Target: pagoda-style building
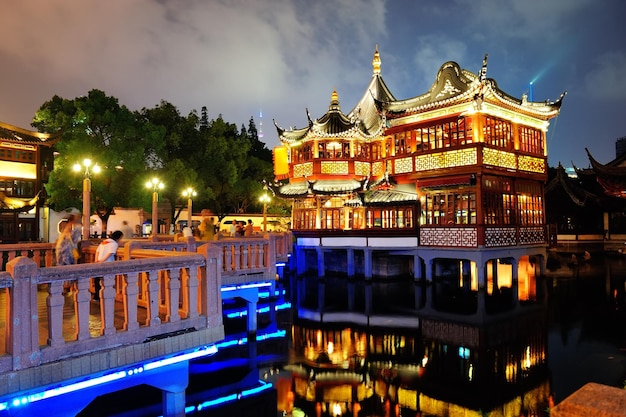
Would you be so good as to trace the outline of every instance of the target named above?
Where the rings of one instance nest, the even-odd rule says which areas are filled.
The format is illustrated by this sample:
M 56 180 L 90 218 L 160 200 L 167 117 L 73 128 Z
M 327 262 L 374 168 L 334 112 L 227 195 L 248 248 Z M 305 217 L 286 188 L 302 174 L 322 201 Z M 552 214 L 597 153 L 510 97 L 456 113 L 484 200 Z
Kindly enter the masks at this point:
M 525 95 L 518 99 L 501 90 L 495 80 L 487 77 L 487 55 L 478 74 L 462 69 L 456 62 L 446 62 L 440 68 L 430 89 L 423 94 L 404 100 L 396 99 L 382 78 L 380 54 L 376 49 L 372 63 L 373 75 L 362 97 L 349 113 L 342 112 L 337 92 L 333 90 L 328 111 L 303 128 L 286 130 L 276 125 L 281 145 L 274 150 L 276 181 L 288 181 L 274 188 L 276 195 L 293 201 L 292 227 L 296 242 L 296 268 L 299 275 L 314 271 L 320 278 L 329 273 L 347 273 L 347 277 L 379 278 L 409 276 L 417 283 L 425 283 L 410 309 L 437 308 L 449 303 L 437 295 L 443 287 L 466 288 L 478 298 L 473 311 L 484 311 L 485 299 L 501 293 L 500 289 L 507 287 L 515 305 L 518 299 L 531 299 L 535 293 L 532 278 L 536 267 L 545 265 L 547 241 L 544 188 L 547 178 L 547 158 L 546 135 L 550 120 L 558 115 L 564 94 L 556 101 L 530 102 Z M 321 294 L 318 308 L 323 310 L 324 298 Z
M 40 241 L 40 212 L 43 200 L 42 196 L 44 183 L 53 167 L 53 156 L 52 145 L 60 138 L 58 134 L 52 135 L 31 131 L 0 122 L 0 243 L 12 243 L 34 241 Z

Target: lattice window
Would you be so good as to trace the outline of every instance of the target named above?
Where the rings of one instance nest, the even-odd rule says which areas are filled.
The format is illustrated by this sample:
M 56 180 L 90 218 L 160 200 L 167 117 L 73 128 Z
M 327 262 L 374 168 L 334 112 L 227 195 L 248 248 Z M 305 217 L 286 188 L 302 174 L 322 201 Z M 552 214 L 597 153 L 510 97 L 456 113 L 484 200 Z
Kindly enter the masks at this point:
M 395 160 L 394 163 L 394 171 L 396 174 L 400 174 L 410 172 L 414 171 L 413 170 L 413 160 L 410 156 L 406 158 L 400 158 Z
M 473 165 L 477 164 L 477 151 L 474 147 L 470 149 L 466 149 L 454 150 L 445 152 L 426 155 L 419 155 L 415 156 L 415 171 L 422 171 L 439 169 L 453 167 Z
M 365 176 L 369 176 L 371 172 L 371 167 L 370 163 L 366 162 L 356 161 L 354 163 L 354 171 L 355 175 Z
M 313 174 L 313 164 L 312 162 L 308 162 L 306 163 L 294 165 L 293 169 L 294 173 L 294 177 L 298 178 L 299 177 L 304 177 L 309 176 Z
M 545 162 L 544 158 L 539 158 L 521 155 L 520 155 L 518 159 L 518 170 L 523 171 L 541 173 L 546 173 Z
M 348 175 L 348 161 L 339 161 L 335 162 L 327 161 L 321 161 L 321 174 L 331 174 Z
M 484 164 L 496 166 L 505 168 L 510 169 L 516 169 L 516 158 L 514 153 L 501 151 L 499 150 L 488 148 L 483 148 L 483 160 Z

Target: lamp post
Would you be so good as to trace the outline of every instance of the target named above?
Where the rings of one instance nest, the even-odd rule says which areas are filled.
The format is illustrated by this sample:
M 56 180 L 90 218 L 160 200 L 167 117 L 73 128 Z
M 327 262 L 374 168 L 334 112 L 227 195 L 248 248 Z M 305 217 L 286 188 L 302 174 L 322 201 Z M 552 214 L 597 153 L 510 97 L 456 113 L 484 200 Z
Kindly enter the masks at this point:
M 267 233 L 267 205 L 271 200 L 271 199 L 267 193 L 264 193 L 259 199 L 260 202 L 263 203 L 263 231 Z
M 147 188 L 153 189 L 152 200 L 152 236 L 156 237 L 158 230 L 158 190 L 163 188 L 164 184 L 157 178 L 155 177 L 146 183 Z
M 90 229 L 90 211 L 91 173 L 100 173 L 100 167 L 96 164 L 92 165 L 92 161 L 87 158 L 81 163 L 74 163 L 73 170 L 77 172 L 83 171 L 83 200 L 82 223 L 82 236 L 83 240 L 89 239 Z
M 192 197 L 195 197 L 197 194 L 193 188 L 189 187 L 184 190 L 183 190 L 182 194 L 183 196 L 188 198 L 187 207 L 188 207 L 187 220 L 188 218 L 187 225 L 187 226 L 191 228 L 192 226 Z

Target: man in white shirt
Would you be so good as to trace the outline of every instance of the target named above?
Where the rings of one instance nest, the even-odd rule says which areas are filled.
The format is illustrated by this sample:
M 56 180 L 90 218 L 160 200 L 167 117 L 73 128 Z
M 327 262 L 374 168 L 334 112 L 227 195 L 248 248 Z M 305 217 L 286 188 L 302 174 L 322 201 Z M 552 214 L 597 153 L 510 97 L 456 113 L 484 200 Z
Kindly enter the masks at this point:
M 123 238 L 123 233 L 118 230 L 111 234 L 111 237 L 104 240 L 100 243 L 96 250 L 95 258 L 95 262 L 113 262 L 119 246 L 119 241 Z M 100 278 L 94 278 L 94 301 L 100 301 L 100 288 L 101 290 Z
M 110 238 L 103 240 L 97 248 L 95 258 L 95 262 L 111 262 L 115 260 L 115 255 L 119 246 L 119 241 L 123 238 L 123 233 L 119 230 L 112 233 Z

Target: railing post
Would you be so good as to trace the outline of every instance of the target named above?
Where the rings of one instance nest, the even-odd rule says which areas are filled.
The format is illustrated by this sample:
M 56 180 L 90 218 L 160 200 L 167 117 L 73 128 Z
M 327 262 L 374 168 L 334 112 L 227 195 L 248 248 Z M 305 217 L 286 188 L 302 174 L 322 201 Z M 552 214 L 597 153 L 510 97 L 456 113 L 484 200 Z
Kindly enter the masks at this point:
M 270 233 L 268 236 L 268 262 L 266 266 L 268 273 L 268 277 L 272 282 L 271 291 L 271 295 L 273 298 L 276 284 L 277 270 L 276 266 L 277 258 L 277 253 L 276 245 L 278 237 L 276 234 Z
M 223 264 L 222 266 L 223 247 L 217 247 L 214 245 L 201 245 L 197 250 L 206 258 L 206 265 L 199 280 L 200 314 L 205 316 L 207 320 L 207 327 L 211 327 L 222 324 L 222 304 L 221 291 Z
M 7 271 L 13 279 L 13 286 L 9 289 L 8 316 L 7 324 L 8 330 L 6 352 L 11 354 L 13 359 L 13 369 L 18 370 L 40 364 L 41 354 L 39 347 L 38 310 L 37 301 L 37 264 L 26 257 L 20 256 L 7 263 Z

